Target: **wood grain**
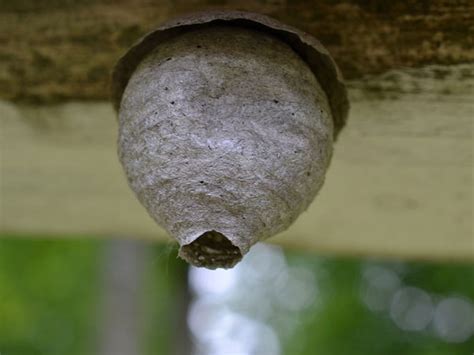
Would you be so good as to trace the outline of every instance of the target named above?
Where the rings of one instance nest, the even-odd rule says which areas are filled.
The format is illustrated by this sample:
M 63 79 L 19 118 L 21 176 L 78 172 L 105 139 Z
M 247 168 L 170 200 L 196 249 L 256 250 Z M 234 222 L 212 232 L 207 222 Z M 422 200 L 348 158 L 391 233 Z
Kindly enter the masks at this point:
M 347 78 L 351 79 L 404 67 L 418 67 L 429 64 L 440 64 L 449 65 L 474 61 L 474 2 L 470 0 L 403 0 L 395 1 L 349 0 L 342 1 L 326 0 L 260 0 L 252 1 L 230 0 L 118 0 L 84 0 L 72 1 L 50 0 L 3 0 L 0 5 L 0 99 L 35 102 L 59 102 L 68 99 L 85 99 L 90 100 L 109 99 L 109 73 L 121 54 L 142 35 L 171 17 L 190 12 L 216 8 L 253 11 L 269 15 L 312 34 L 321 40 L 331 53 Z

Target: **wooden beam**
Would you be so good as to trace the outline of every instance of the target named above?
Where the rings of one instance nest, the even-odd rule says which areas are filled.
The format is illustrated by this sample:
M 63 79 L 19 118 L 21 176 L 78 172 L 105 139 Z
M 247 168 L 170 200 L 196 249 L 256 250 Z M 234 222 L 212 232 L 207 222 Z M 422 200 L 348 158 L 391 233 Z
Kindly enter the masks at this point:
M 428 64 L 454 64 L 474 61 L 474 2 L 470 0 L 402 0 L 396 1 L 350 0 L 341 1 L 327 0 L 260 0 L 252 1 L 230 0 L 163 0 L 159 1 L 137 0 L 84 0 L 72 1 L 50 0 L 3 0 L 0 5 L 0 98 L 8 100 L 42 102 L 57 102 L 66 99 L 109 99 L 109 72 L 120 55 L 139 37 L 170 17 L 193 11 L 217 8 L 247 10 L 267 14 L 304 30 L 319 38 L 332 54 L 348 79 L 359 78 L 367 74 L 381 73 L 395 68 L 420 66 Z
M 474 63 L 447 67 L 439 66 L 388 72 L 383 75 L 350 82 L 349 89 L 352 105 L 348 126 L 342 133 L 337 143 L 333 161 L 325 185 L 316 200 L 288 231 L 271 240 L 282 245 L 316 252 L 343 255 L 359 255 L 438 260 L 474 260 L 473 209 L 473 167 Z M 0 105 L 1 128 L 0 145 L 1 156 L 0 233 L 19 235 L 56 235 L 63 238 L 80 235 L 101 236 L 130 236 L 165 241 L 169 240 L 165 234 L 147 215 L 128 188 L 116 156 L 116 122 L 111 105 L 106 102 L 91 103 L 73 102 L 50 106 L 19 105 L 3 101 Z

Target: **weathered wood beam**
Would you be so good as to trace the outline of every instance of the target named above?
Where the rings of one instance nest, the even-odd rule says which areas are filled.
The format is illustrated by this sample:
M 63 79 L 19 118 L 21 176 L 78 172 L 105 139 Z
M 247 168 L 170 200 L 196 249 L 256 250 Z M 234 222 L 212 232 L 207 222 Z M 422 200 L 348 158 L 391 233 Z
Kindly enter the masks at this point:
M 310 208 L 289 230 L 271 241 L 287 246 L 328 254 L 382 256 L 439 260 L 474 260 L 473 207 L 473 170 L 474 64 L 445 67 L 438 66 L 389 72 L 383 75 L 348 83 L 352 106 L 348 124 L 336 144 L 334 158 L 322 191 Z M 129 190 L 116 155 L 116 123 L 111 104 L 75 102 L 51 106 L 17 105 L 3 101 L 0 106 L 0 129 L 1 172 L 0 191 L 0 233 L 68 237 L 77 235 L 114 236 L 131 236 L 156 240 L 169 241 L 165 233 L 154 224 Z
M 100 0 L 63 1 L 59 0 L 3 0 L 0 5 L 0 99 L 42 102 L 50 102 L 68 99 L 108 99 L 109 72 L 120 55 L 140 36 L 168 18 L 191 11 L 217 8 L 246 10 L 264 13 L 309 32 L 319 38 L 332 54 L 347 78 L 358 78 L 367 74 L 381 73 L 395 68 L 419 66 L 429 64 L 453 64 L 474 61 L 474 2 L 470 0 L 409 0 L 389 1 L 367 0 L 273 0 L 242 1 L 238 0 L 124 0 L 120 1 Z

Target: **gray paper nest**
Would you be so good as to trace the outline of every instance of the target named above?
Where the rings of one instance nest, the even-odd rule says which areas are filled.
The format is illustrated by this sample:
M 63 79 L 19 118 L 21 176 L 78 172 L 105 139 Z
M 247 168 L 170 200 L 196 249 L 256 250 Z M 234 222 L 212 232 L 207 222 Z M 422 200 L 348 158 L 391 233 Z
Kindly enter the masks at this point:
M 240 12 L 208 12 L 174 20 L 146 35 L 119 60 L 113 75 L 113 102 L 119 113 L 119 155 L 131 187 L 156 222 L 167 230 L 180 244 L 180 256 L 192 264 L 209 268 L 228 268 L 234 266 L 253 244 L 285 230 L 310 204 L 321 187 L 331 158 L 333 141 L 344 125 L 348 110 L 348 101 L 341 75 L 328 53 L 317 40 L 308 35 L 262 15 Z

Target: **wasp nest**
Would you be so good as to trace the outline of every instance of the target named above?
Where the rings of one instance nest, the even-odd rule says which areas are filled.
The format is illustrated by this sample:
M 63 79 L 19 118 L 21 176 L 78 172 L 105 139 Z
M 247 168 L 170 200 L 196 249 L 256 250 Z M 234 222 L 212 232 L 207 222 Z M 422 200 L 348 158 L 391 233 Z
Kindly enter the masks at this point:
M 335 65 L 327 53 L 314 38 L 260 15 L 236 12 L 219 12 L 196 15 L 170 23 L 151 33 L 134 46 L 119 62 L 114 72 L 114 100 L 119 113 L 119 155 L 131 187 L 156 222 L 167 230 L 180 244 L 180 256 L 193 265 L 211 268 L 228 268 L 234 266 L 253 244 L 284 230 L 308 207 L 321 187 L 331 158 L 333 141 L 344 122 L 348 107 L 345 90 Z

